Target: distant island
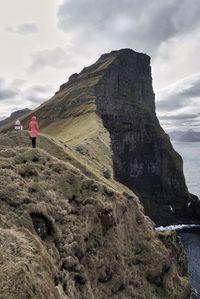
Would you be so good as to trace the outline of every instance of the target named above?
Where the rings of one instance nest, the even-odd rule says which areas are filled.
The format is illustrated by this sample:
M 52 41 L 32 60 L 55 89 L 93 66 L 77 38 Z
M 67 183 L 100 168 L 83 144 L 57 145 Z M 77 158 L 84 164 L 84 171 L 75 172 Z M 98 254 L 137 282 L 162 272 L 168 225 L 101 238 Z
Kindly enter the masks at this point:
M 200 132 L 193 131 L 191 128 L 190 130 L 186 131 L 172 131 L 167 134 L 169 135 L 171 140 L 173 141 L 188 142 L 200 142 Z

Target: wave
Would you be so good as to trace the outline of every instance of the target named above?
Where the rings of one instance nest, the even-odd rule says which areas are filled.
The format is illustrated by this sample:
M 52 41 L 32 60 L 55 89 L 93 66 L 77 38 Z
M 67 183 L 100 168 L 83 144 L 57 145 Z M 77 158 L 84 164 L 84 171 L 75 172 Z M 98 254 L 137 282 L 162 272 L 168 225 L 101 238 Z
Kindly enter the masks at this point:
M 156 227 L 155 230 L 158 231 L 165 231 L 169 230 L 171 231 L 175 231 L 190 230 L 192 228 L 200 228 L 200 225 L 198 224 L 181 224 L 177 225 L 172 225 L 164 227 L 165 226 Z

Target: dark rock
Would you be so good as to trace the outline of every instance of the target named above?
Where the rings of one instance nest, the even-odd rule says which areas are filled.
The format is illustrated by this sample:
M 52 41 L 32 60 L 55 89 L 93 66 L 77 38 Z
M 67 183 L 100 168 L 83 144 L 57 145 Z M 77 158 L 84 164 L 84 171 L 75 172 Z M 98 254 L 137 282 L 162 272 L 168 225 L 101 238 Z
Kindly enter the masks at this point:
M 105 194 L 109 196 L 110 197 L 112 197 L 114 195 L 114 191 L 113 190 L 106 187 L 104 187 L 104 190 Z
M 86 278 L 83 276 L 79 274 L 76 274 L 74 277 L 75 283 L 77 284 L 84 285 L 86 282 Z
M 114 218 L 112 209 L 107 208 L 103 210 L 99 213 L 99 216 L 101 220 L 102 225 L 104 229 L 104 233 L 105 232 L 110 229 L 114 224 L 115 226 L 115 220 Z
M 105 283 L 111 280 L 112 278 L 112 273 L 113 275 L 112 270 L 113 269 L 111 269 L 106 266 L 102 267 L 102 268 L 99 275 L 98 281 L 102 283 Z
M 107 179 L 109 179 L 111 177 L 111 173 L 108 169 L 104 169 L 103 172 L 103 176 Z
M 63 268 L 69 271 L 73 271 L 77 270 L 77 267 L 79 263 L 78 264 L 78 259 L 76 258 L 75 260 L 75 257 L 69 256 L 67 257 L 65 257 L 62 262 L 62 268 Z
M 114 61 L 107 67 L 95 88 L 97 111 L 109 133 L 111 138 L 113 152 L 114 172 L 115 178 L 138 194 L 144 206 L 146 214 L 152 218 L 158 224 L 169 224 L 180 221 L 185 222 L 189 221 L 192 217 L 199 221 L 200 213 L 192 214 L 188 209 L 187 202 L 192 201 L 195 207 L 200 207 L 200 203 L 191 199 L 191 195 L 188 191 L 183 173 L 183 166 L 182 159 L 178 153 L 176 153 L 171 144 L 168 136 L 162 129 L 156 116 L 155 107 L 155 96 L 153 91 L 152 84 L 150 61 L 150 57 L 144 54 L 137 53 L 129 49 L 117 51 L 102 56 L 99 61 L 103 62 L 109 55 L 115 57 Z M 174 216 L 171 212 L 170 205 L 174 210 Z
M 137 223 L 140 225 L 144 223 L 144 218 L 139 218 L 138 220 L 137 218 Z
M 82 146 L 77 146 L 76 149 L 80 154 L 84 155 L 88 155 L 89 154 L 87 149 Z
M 91 187 L 91 190 L 94 192 L 98 192 L 99 188 L 97 184 L 93 184 Z
M 32 219 L 33 225 L 36 232 L 41 239 L 45 239 L 49 236 L 53 234 L 53 227 L 51 222 L 43 215 L 39 213 L 31 213 L 30 215 Z

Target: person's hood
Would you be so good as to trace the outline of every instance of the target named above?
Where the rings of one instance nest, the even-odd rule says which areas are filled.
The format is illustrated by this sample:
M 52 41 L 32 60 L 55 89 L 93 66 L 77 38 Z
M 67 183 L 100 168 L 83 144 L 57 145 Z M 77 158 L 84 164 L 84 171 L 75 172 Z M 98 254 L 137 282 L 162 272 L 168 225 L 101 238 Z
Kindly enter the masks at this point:
M 34 121 L 36 121 L 36 116 L 32 116 L 31 120 Z

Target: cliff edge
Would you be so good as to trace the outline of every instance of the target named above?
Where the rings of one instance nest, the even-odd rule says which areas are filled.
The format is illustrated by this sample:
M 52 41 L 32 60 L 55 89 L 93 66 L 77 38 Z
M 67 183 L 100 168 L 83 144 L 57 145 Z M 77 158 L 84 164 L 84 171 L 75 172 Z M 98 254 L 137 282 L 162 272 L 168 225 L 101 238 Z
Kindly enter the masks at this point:
M 96 63 L 83 69 L 79 74 L 73 74 L 67 83 L 63 84 L 53 98 L 44 103 L 33 112 L 39 119 L 43 132 L 52 135 L 81 153 L 87 165 L 91 165 L 100 175 L 104 172 L 112 179 L 116 180 L 125 185 L 140 197 L 146 213 L 158 225 L 166 225 L 177 223 L 199 222 L 200 212 L 200 202 L 196 196 L 188 192 L 183 172 L 183 162 L 181 156 L 175 152 L 168 136 L 161 127 L 156 116 L 155 105 L 155 97 L 152 86 L 150 59 L 148 55 L 136 52 L 130 49 L 123 49 L 102 55 Z M 30 116 L 24 118 L 22 122 L 26 128 Z
M 186 276 L 186 261 L 182 246 L 175 233 L 155 233 L 153 224 L 148 217 L 144 216 L 143 209 L 136 196 L 125 188 L 116 184 L 114 189 L 94 178 L 96 174 L 90 173 L 82 162 L 73 157 L 71 150 L 60 143 L 41 135 L 38 149 L 29 148 L 28 134 L 24 132 L 11 132 L 0 136 L 0 201 L 1 205 L 0 216 L 0 298 L 21 299 L 67 299 L 140 298 L 152 299 L 167 298 L 187 299 L 192 297 L 193 291 Z
M 25 298 L 44 299 L 51 298 L 72 299 L 134 298 L 155 299 L 164 298 L 190 299 L 194 294 L 187 277 L 187 263 L 182 246 L 175 233 L 158 233 L 154 230 L 155 224 L 145 214 L 137 195 L 145 207 L 145 212 L 159 224 L 171 223 L 189 219 L 196 203 L 196 197 L 188 193 L 182 170 L 182 161 L 179 155 L 173 150 L 168 137 L 161 128 L 156 117 L 150 65 L 150 58 L 146 55 L 126 49 L 103 55 L 96 63 L 86 68 L 79 74 L 73 74 L 69 79 L 51 99 L 45 102 L 27 116 L 20 118 L 25 129 L 31 116 L 36 115 L 39 121 L 42 133 L 38 140 L 38 149 L 31 149 L 27 131 L 14 132 L 10 124 L 0 129 L 0 248 L 0 262 L 2 266 L 0 277 L 0 298 L 21 299 Z M 198 220 L 199 213 L 197 207 L 193 218 Z

